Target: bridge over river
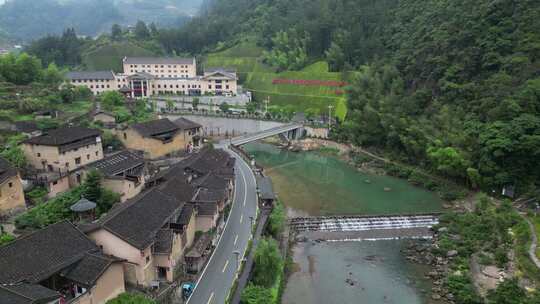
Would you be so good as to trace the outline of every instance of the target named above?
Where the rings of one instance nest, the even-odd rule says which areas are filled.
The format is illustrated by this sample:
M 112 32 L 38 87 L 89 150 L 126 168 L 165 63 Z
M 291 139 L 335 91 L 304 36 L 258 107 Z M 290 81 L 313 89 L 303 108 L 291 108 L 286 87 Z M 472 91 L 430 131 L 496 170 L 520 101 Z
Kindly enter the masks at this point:
M 299 234 L 313 239 L 340 240 L 363 239 L 381 239 L 404 238 L 429 238 L 432 234 L 431 228 L 439 223 L 439 213 L 421 213 L 423 214 L 381 215 L 363 215 L 302 217 L 292 218 L 289 223 L 291 229 Z

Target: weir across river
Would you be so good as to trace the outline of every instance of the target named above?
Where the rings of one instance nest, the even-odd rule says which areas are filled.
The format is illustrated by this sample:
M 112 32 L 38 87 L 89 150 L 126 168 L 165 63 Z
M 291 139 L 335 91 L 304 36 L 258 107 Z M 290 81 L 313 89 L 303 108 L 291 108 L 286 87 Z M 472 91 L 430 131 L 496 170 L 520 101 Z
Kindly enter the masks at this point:
M 426 213 L 422 214 L 398 215 L 366 215 L 328 216 L 306 217 L 300 217 L 292 218 L 289 223 L 291 229 L 299 233 L 306 232 L 359 232 L 375 230 L 392 230 L 396 231 L 400 230 L 417 229 L 429 229 L 439 223 L 439 213 Z

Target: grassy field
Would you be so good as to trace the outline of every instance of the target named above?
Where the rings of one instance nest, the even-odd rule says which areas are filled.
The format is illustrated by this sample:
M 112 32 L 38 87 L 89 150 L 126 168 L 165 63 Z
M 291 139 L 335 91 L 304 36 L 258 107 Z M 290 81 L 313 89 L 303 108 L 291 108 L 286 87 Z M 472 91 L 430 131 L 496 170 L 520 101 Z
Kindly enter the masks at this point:
M 120 42 L 105 45 L 94 50 L 92 50 L 82 55 L 82 61 L 88 70 L 113 70 L 117 72 L 122 72 L 122 66 L 121 61 L 124 56 L 151 56 L 156 55 L 150 51 L 128 42 Z
M 345 81 L 350 77 L 339 73 L 329 72 L 327 63 L 321 61 L 308 66 L 300 71 L 289 71 L 277 73 L 270 67 L 262 63 L 261 57 L 263 50 L 252 43 L 245 42 L 226 50 L 214 53 L 208 55 L 205 61 L 205 67 L 218 66 L 235 68 L 239 75 L 240 81 L 245 88 L 253 92 L 254 99 L 258 101 L 270 98 L 270 105 L 290 108 L 296 111 L 312 111 L 327 112 L 329 104 L 335 107 L 336 115 L 342 119 L 346 117 L 346 103 L 343 95 L 337 93 L 344 88 L 326 86 L 283 84 L 272 84 L 273 79 L 317 80 L 326 81 Z

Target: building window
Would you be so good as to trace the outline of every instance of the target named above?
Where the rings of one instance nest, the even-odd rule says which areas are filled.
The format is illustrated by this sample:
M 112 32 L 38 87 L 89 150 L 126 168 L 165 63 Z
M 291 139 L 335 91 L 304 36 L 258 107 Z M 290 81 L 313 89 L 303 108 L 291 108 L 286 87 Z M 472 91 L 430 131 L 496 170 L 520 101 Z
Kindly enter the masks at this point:
M 229 85 L 226 85 L 226 89 L 229 89 Z
M 87 154 L 87 158 L 89 161 L 90 158 L 90 154 Z
M 97 156 L 99 156 L 99 151 L 96 151 L 95 154 Z
M 150 261 L 150 256 L 146 256 L 146 263 L 148 264 Z
M 65 167 L 69 167 L 69 162 L 66 162 L 65 165 Z
M 57 185 L 58 183 L 58 181 L 53 181 L 53 185 Z
M 37 157 L 41 157 L 41 153 L 37 153 Z
M 12 188 L 13 187 L 13 183 L 11 182 L 8 183 L 9 188 Z
M 123 135 L 124 139 L 127 139 L 127 133 L 124 132 Z
M 211 89 L 212 89 L 212 85 L 208 85 L 208 88 Z
M 76 158 L 75 159 L 75 164 L 77 165 L 81 164 L 81 159 L 82 158 L 78 157 Z

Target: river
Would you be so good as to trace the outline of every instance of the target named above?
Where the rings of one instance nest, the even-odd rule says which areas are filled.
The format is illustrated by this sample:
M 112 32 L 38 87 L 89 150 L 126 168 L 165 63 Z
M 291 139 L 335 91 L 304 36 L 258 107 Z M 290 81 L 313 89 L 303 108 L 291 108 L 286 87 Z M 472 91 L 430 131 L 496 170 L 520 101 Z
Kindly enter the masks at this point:
M 409 263 L 399 252 L 408 241 L 399 240 L 348 242 L 307 242 L 296 244 L 293 249 L 293 257 L 297 270 L 289 278 L 283 297 L 283 304 L 329 304 L 354 303 L 371 304 L 388 303 L 411 304 L 432 303 L 423 291 L 431 289 L 431 283 L 424 278 L 428 268 Z M 385 176 L 378 176 L 359 172 L 354 168 L 334 156 L 311 152 L 298 153 L 281 150 L 269 144 L 255 143 L 246 145 L 245 150 L 255 157 L 256 161 L 265 168 L 265 172 L 272 177 L 277 194 L 287 207 L 289 216 L 308 215 L 369 214 L 385 214 L 431 212 L 442 210 L 442 202 L 435 194 L 413 186 L 403 180 Z

